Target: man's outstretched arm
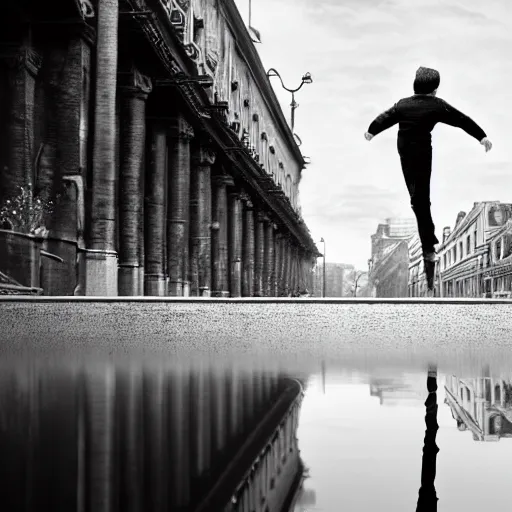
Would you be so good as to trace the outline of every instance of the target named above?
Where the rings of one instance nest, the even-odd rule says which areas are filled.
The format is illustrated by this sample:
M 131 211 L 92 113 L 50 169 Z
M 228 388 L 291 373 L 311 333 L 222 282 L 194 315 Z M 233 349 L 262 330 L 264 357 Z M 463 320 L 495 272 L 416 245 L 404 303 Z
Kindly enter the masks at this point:
M 474 121 L 469 117 L 458 110 L 442 99 L 442 102 L 444 109 L 441 115 L 440 121 L 443 123 L 451 126 L 460 128 L 480 142 L 486 138 L 486 134 L 482 128 Z
M 395 105 L 378 116 L 370 125 L 368 129 L 367 133 L 374 136 L 393 126 L 399 121 L 397 109 Z

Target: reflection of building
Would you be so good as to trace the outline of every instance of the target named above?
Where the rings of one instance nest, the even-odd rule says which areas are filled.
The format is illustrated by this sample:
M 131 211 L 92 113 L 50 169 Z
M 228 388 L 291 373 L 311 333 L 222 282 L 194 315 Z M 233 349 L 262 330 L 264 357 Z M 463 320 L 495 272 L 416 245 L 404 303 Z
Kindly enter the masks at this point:
M 502 437 L 512 437 L 512 385 L 502 380 L 487 377 L 464 379 L 460 379 L 455 376 L 447 378 L 445 389 L 446 393 L 445 403 L 449 405 L 453 417 L 456 421 L 458 429 L 462 431 L 470 430 L 475 441 L 497 441 Z
M 130 361 L 129 366 L 89 361 L 44 364 L 0 362 L 0 477 L 3 483 L 0 493 L 5 510 L 60 510 L 64 511 L 103 510 L 178 510 L 183 512 L 244 511 L 280 512 L 293 502 L 302 482 L 303 466 L 298 448 L 297 431 L 303 388 L 299 382 L 275 371 L 209 368 L 199 365 L 194 369 L 149 361 L 149 357 L 144 362 Z
M 376 233 L 371 237 L 372 243 L 372 252 L 369 264 L 369 276 L 370 286 L 373 290 L 372 295 L 376 297 L 408 297 L 408 280 L 409 266 L 408 241 L 417 230 L 415 219 L 387 219 L 385 224 L 379 224 Z
M 408 375 L 404 374 L 396 378 L 384 378 L 372 377 L 370 380 L 370 396 L 379 398 L 380 404 L 384 406 L 405 405 L 412 405 L 416 406 L 421 405 L 424 400 L 424 382 L 419 380 L 417 375 Z
M 440 282 L 442 287 L 442 293 L 444 297 L 491 297 L 495 295 L 494 283 L 498 284 L 499 288 L 510 291 L 510 283 L 504 279 L 499 284 L 487 268 L 489 263 L 489 239 L 497 240 L 508 242 L 508 238 L 500 236 L 496 238 L 496 232 L 504 233 L 506 221 L 512 217 L 512 205 L 498 202 L 477 202 L 467 216 L 463 211 L 458 214 L 453 231 L 446 227 L 443 236 L 443 241 L 439 251 Z M 507 257 L 510 253 L 510 248 L 506 243 L 502 253 L 501 246 L 492 254 Z M 498 272 L 497 276 L 503 276 Z
M 353 270 L 354 266 L 349 264 L 337 263 L 331 263 L 327 262 L 325 270 L 326 288 L 326 297 L 342 297 L 347 295 L 346 276 L 346 271 Z M 318 297 L 322 297 L 323 275 L 323 264 L 315 266 L 315 270 L 313 284 L 313 296 Z
M 50 0 L 44 8 L 40 1 L 2 2 L 0 28 L 0 202 L 32 183 L 41 197 L 56 199 L 55 210 L 46 223 L 49 233 L 37 238 L 16 226 L 16 209 L 0 228 L 0 270 L 26 286 L 43 288 L 45 295 L 256 296 L 287 295 L 301 286 L 311 287 L 311 269 L 319 253 L 302 218 L 299 197 L 300 176 L 306 164 L 234 1 L 190 0 Z M 23 262 L 22 278 L 13 275 Z M 47 258 L 48 252 L 61 258 Z

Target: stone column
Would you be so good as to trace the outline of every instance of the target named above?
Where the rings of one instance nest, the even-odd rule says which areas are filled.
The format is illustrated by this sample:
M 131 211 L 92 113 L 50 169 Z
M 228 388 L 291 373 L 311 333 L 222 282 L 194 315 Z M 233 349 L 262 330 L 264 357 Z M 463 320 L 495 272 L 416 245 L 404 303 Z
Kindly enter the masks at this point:
M 226 174 L 220 174 L 213 177 L 212 181 L 213 185 L 212 212 L 213 220 L 212 227 L 214 230 L 212 234 L 212 297 L 229 297 L 228 234 L 228 209 L 227 186 L 233 186 L 234 182 L 232 178 Z
M 215 160 L 215 155 L 209 147 L 203 144 L 199 144 L 194 147 L 192 158 L 190 212 L 191 219 L 190 234 L 191 258 L 191 296 L 210 296 L 212 285 L 211 280 L 211 255 L 212 251 L 211 244 L 212 209 L 211 172 L 211 167 Z
M 145 143 L 146 122 L 145 115 L 146 99 L 152 88 L 150 79 L 135 71 L 130 74 L 130 83 L 122 87 L 121 114 L 121 155 L 119 197 L 119 227 L 120 231 L 119 244 L 119 270 L 118 283 L 120 296 L 139 296 L 140 288 L 139 280 L 140 276 L 139 268 L 141 264 L 140 221 L 143 204 L 142 175 Z
M 168 295 L 173 296 L 189 296 L 188 278 L 189 274 L 189 235 L 190 181 L 190 142 L 193 136 L 193 130 L 183 117 L 179 117 L 170 125 L 168 140 L 168 198 L 167 221 L 167 255 L 169 282 Z
M 164 251 L 166 210 L 165 191 L 167 168 L 166 147 L 166 130 L 161 123 L 156 123 L 151 127 L 150 142 L 150 159 L 148 171 L 146 175 L 144 219 L 145 230 L 145 282 L 144 293 L 148 296 L 167 296 L 167 289 L 164 268 Z
M 255 239 L 255 256 L 254 289 L 254 295 L 257 297 L 265 296 L 264 266 L 265 244 L 265 225 L 266 217 L 262 211 L 257 211 L 256 214 Z
M 284 296 L 288 298 L 290 291 L 290 286 L 291 264 L 290 239 L 288 236 L 285 236 L 283 241 L 284 247 L 284 265 L 283 284 L 283 288 Z
M 118 278 L 115 225 L 116 215 L 116 165 L 115 161 L 116 147 L 116 92 L 118 51 L 119 0 L 99 0 L 98 5 L 97 37 L 96 46 L 96 64 L 94 132 L 91 202 L 89 240 L 89 247 L 86 253 L 86 295 L 101 296 L 115 296 L 118 292 Z
M 42 61 L 41 56 L 27 45 L 23 45 L 15 50 L 0 48 L 1 57 L 7 64 L 10 69 L 9 75 L 10 89 L 11 94 L 9 98 L 10 116 L 8 124 L 8 142 L 6 158 L 2 158 L 3 167 L 0 176 L 0 199 L 9 197 L 20 193 L 20 187 L 25 186 L 29 183 L 34 184 L 34 125 L 35 79 L 41 67 Z
M 274 296 L 278 297 L 281 295 L 282 271 L 282 233 L 278 231 L 275 234 L 275 267 L 274 292 Z
M 254 276 L 255 256 L 255 243 L 254 220 L 254 214 L 253 205 L 248 195 L 243 195 L 242 197 L 244 202 L 243 211 L 243 268 L 242 291 L 242 295 L 245 297 L 250 297 L 254 296 L 254 286 L 255 280 Z
M 230 297 L 242 297 L 242 233 L 243 227 L 242 220 L 242 205 L 240 192 L 233 187 L 229 192 L 229 249 L 230 271 Z
M 169 444 L 169 458 L 171 462 L 169 469 L 169 510 L 187 510 L 192 500 L 192 494 L 190 473 L 192 464 L 191 453 L 191 409 L 192 404 L 191 395 L 191 376 L 188 368 L 182 369 L 177 368 L 172 370 L 170 377 L 169 394 L 169 419 L 170 423 Z

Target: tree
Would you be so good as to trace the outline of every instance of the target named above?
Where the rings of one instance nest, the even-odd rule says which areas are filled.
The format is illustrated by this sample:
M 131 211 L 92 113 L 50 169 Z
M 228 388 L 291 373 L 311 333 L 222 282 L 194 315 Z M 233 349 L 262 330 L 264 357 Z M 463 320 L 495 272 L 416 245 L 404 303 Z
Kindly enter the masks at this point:
M 368 284 L 368 271 L 351 270 L 346 276 L 344 284 L 344 296 L 357 296 L 358 291 L 362 290 L 366 288 Z

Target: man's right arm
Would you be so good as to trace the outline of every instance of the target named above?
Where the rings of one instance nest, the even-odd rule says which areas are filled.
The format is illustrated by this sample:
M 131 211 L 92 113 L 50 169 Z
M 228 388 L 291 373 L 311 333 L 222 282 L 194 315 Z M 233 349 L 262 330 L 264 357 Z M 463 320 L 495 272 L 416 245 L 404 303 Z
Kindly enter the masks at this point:
M 441 100 L 441 115 L 440 122 L 445 124 L 463 129 L 467 133 L 475 138 L 480 142 L 486 138 L 486 134 L 482 128 L 474 121 L 469 117 L 458 110 L 443 100 Z

